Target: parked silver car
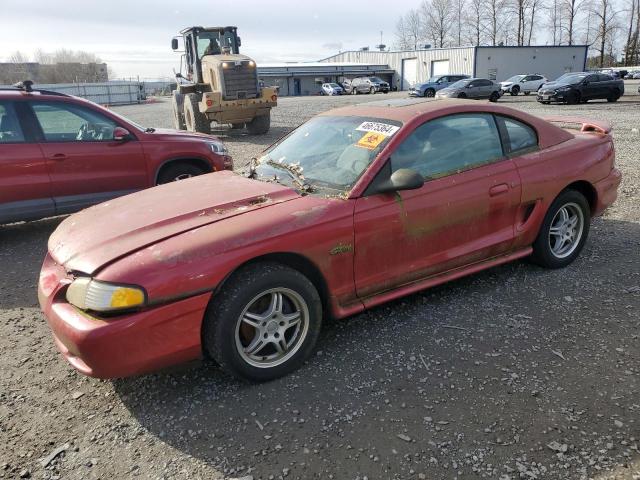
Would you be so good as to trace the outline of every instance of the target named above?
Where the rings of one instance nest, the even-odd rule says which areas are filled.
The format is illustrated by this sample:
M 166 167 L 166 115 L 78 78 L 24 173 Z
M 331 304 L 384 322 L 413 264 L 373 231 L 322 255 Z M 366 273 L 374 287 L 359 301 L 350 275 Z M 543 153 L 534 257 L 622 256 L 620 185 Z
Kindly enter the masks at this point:
M 389 83 L 384 81 L 378 77 L 371 76 L 373 77 L 360 77 L 354 78 L 351 82 L 352 91 L 350 93 L 355 94 L 369 93 L 374 94 L 378 92 L 388 93 L 390 91 L 390 87 Z
M 502 93 L 500 85 L 490 80 L 481 78 L 472 78 L 458 81 L 448 87 L 438 91 L 435 96 L 437 98 L 459 98 L 482 99 L 488 99 L 492 102 L 496 102 L 501 97 Z
M 336 83 L 324 83 L 321 87 L 321 95 L 342 95 L 344 92 L 343 88 L 338 84 Z

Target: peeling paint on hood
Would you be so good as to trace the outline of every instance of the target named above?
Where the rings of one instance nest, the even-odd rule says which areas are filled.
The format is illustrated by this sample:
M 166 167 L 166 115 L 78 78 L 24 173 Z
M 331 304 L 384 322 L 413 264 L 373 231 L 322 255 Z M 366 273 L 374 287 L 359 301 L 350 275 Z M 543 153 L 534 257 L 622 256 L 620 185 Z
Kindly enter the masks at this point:
M 105 265 L 127 254 L 181 233 L 234 216 L 301 197 L 294 189 L 277 184 L 253 180 L 228 172 L 217 172 L 148 189 L 94 206 L 71 216 L 62 222 L 50 237 L 48 247 L 53 259 L 70 271 L 77 271 L 92 274 Z

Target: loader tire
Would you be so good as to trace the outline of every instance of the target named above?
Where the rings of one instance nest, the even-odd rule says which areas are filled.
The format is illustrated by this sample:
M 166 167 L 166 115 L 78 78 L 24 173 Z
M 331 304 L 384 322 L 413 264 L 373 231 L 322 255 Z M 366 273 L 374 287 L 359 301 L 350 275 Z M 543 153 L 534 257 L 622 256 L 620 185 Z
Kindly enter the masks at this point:
M 251 121 L 246 123 L 246 126 L 249 133 L 253 135 L 260 135 L 265 134 L 269 131 L 270 127 L 270 113 L 256 117 Z
M 184 94 L 179 93 L 175 90 L 172 95 L 171 102 L 172 111 L 173 119 L 173 125 L 175 129 L 180 130 L 186 130 L 184 118 Z
M 184 96 L 184 118 L 186 129 L 191 132 L 208 133 L 211 131 L 210 122 L 206 115 L 200 112 L 198 106 L 199 101 L 197 93 L 190 93 Z

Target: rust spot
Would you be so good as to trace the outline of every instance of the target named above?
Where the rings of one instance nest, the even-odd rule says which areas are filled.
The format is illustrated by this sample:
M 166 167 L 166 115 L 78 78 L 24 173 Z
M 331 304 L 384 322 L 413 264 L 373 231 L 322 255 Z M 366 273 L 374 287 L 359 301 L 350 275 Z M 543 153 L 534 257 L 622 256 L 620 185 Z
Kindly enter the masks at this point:
M 256 205 L 267 202 L 269 199 L 270 198 L 265 195 L 263 195 L 250 200 L 249 203 L 251 205 Z
M 352 244 L 348 244 L 340 243 L 330 250 L 330 255 L 336 255 L 344 253 L 350 252 L 354 249 L 353 248 Z

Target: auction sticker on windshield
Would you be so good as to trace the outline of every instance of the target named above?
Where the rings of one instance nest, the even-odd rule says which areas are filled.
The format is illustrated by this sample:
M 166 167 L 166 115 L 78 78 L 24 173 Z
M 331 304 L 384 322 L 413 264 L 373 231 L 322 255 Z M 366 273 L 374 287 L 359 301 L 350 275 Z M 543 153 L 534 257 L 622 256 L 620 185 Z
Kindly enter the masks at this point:
M 355 129 L 359 131 L 372 132 L 379 133 L 385 136 L 392 136 L 398 131 L 400 127 L 388 124 L 376 122 L 364 122 Z
M 379 145 L 386 139 L 386 136 L 378 132 L 368 131 L 355 145 L 361 147 L 371 150 L 375 149 Z

